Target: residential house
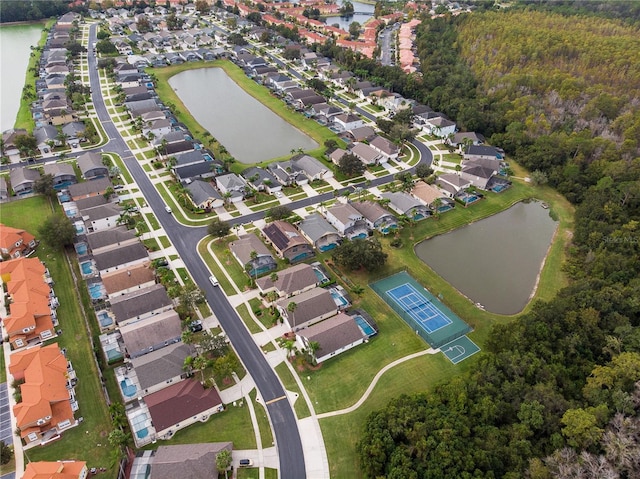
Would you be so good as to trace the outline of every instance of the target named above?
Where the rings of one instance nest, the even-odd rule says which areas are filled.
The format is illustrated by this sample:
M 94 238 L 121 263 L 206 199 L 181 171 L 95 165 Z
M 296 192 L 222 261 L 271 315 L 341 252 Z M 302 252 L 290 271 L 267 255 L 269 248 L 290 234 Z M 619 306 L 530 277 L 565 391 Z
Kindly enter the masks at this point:
M 313 267 L 305 263 L 301 263 L 279 271 L 276 275 L 275 280 L 270 275 L 260 278 L 255 282 L 262 294 L 272 291 L 276 291 L 279 297 L 289 297 L 294 296 L 316 287 L 319 283 L 319 279 Z
M 497 172 L 497 170 L 489 167 L 485 167 L 478 165 L 470 164 L 466 166 L 463 166 L 460 176 L 464 179 L 469 181 L 474 187 L 484 190 L 488 190 L 488 187 L 493 177 Z
M 65 138 L 68 145 L 73 145 L 77 146 L 77 143 L 80 142 L 86 141 L 85 135 L 86 127 L 82 122 L 76 121 L 65 124 L 62 127 L 62 132 Z
M 456 125 L 454 122 L 443 116 L 437 117 L 426 120 L 425 126 L 427 133 L 435 136 L 439 138 L 447 138 L 451 135 L 455 134 L 456 129 Z
M 369 234 L 369 229 L 362 214 L 349 203 L 338 203 L 326 209 L 324 215 L 327 220 L 341 235 L 350 239 L 359 238 L 366 238 Z
M 350 149 L 350 152 L 355 155 L 366 165 L 373 165 L 378 163 L 382 159 L 382 154 L 371 146 L 364 143 L 353 143 Z
M 123 211 L 119 205 L 115 203 L 106 203 L 106 204 L 86 209 L 80 210 L 85 226 L 85 230 L 90 233 L 118 226 L 118 222 L 121 218 Z
M 326 99 L 324 96 L 315 94 L 315 95 L 308 96 L 295 100 L 293 104 L 296 109 L 302 110 L 306 110 L 313 107 L 313 105 L 319 104 L 326 103 Z
M 381 194 L 382 198 L 389 200 L 389 207 L 394 211 L 414 221 L 418 221 L 430 216 L 430 209 L 414 197 L 404 192 L 387 192 Z
M 485 137 L 479 133 L 471 132 L 457 132 L 452 137 L 445 140 L 445 143 L 457 148 L 460 153 L 463 153 L 466 148 L 470 145 L 476 145 L 474 146 L 482 145 L 485 141 Z
M 101 281 L 110 300 L 117 297 L 147 289 L 156 283 L 154 270 L 146 263 L 142 263 L 134 266 L 102 275 Z
M 18 258 L 28 256 L 34 251 L 38 244 L 38 242 L 33 235 L 25 230 L 11 227 L 0 223 L 0 253 L 2 257 L 1 260 Z
M 358 142 L 370 141 L 376 136 L 376 132 L 372 127 L 368 126 L 360 126 L 362 127 L 355 128 L 347 131 L 347 136 L 351 138 L 353 141 Z
M 20 154 L 20 151 L 16 145 L 16 138 L 22 135 L 26 135 L 28 134 L 27 130 L 23 129 L 10 129 L 2 132 L 3 148 L 2 156 L 8 156 L 8 157 Z
M 354 114 L 350 113 L 343 113 L 338 115 L 333 118 L 333 124 L 339 128 L 343 131 L 347 131 L 355 129 L 364 126 L 364 121 L 358 116 Z
M 464 160 L 468 161 L 485 160 L 491 160 L 497 162 L 499 167 L 499 163 L 503 161 L 503 152 L 499 149 L 492 146 L 478 145 L 473 144 L 466 147 L 463 154 Z
M 52 175 L 53 179 L 53 188 L 58 189 L 77 183 L 77 179 L 75 171 L 71 164 L 58 162 L 59 163 L 53 163 L 45 164 L 43 168 L 45 175 Z
M 320 161 L 306 154 L 293 158 L 291 161 L 293 168 L 304 175 L 310 183 L 311 181 L 322 180 L 333 177 L 333 172 L 329 169 Z M 299 182 L 299 177 L 297 181 Z
M 417 181 L 411 191 L 411 194 L 432 210 L 439 208 L 444 204 L 447 198 L 440 189 L 428 184 L 423 181 Z M 453 203 L 446 202 L 453 206 Z
M 300 350 L 308 350 L 312 342 L 318 343 L 319 347 L 314 353 L 317 362 L 320 363 L 328 359 L 357 346 L 365 342 L 368 337 L 360 328 L 352 317 L 343 312 L 338 314 L 299 331 L 296 336 L 296 342 Z
M 316 287 L 300 294 L 293 298 L 287 298 L 277 301 L 276 306 L 287 326 L 293 331 L 297 331 L 330 317 L 338 313 L 338 309 L 334 300 L 329 291 L 325 289 Z
M 342 158 L 348 152 L 340 148 L 336 148 L 336 149 L 332 151 L 329 155 L 329 159 L 336 165 L 339 165 Z
M 112 249 L 98 253 L 93 252 L 93 260 L 100 275 L 116 270 L 142 263 L 148 261 L 148 252 L 142 243 L 138 242 L 115 249 Z
M 242 172 L 242 175 L 250 185 L 258 191 L 266 191 L 269 195 L 282 190 L 282 186 L 276 177 L 268 170 L 258 167 L 250 167 Z
M 252 277 L 256 277 L 264 274 L 277 268 L 277 264 L 269 250 L 259 238 L 254 233 L 241 236 L 236 241 L 229 243 L 229 248 L 232 254 L 248 274 Z
M 101 154 L 97 152 L 88 152 L 81 155 L 77 158 L 77 163 L 82 175 L 84 179 L 89 180 L 95 179 L 108 176 L 109 172 L 108 168 L 104 165 Z
M 172 128 L 171 122 L 165 118 L 153 120 L 146 122 L 144 127 L 142 131 L 144 135 L 148 138 L 156 138 L 161 137 L 171 132 Z
M 96 196 L 104 195 L 108 189 L 114 187 L 108 177 L 99 177 L 91 181 L 88 181 L 71 185 L 67 188 L 69 195 L 73 201 L 76 201 L 85 198 Z
M 339 232 L 320 214 L 315 213 L 306 217 L 299 223 L 298 227 L 300 231 L 311 244 L 320 251 L 323 252 L 330 250 L 338 246 L 341 240 Z
M 124 226 L 120 226 L 118 227 L 94 232 L 86 235 L 85 239 L 91 251 L 94 255 L 113 249 L 118 249 L 133 244 L 139 244 L 140 240 L 135 235 L 134 230 L 129 230 Z
M 377 136 L 371 140 L 369 144 L 373 149 L 380 153 L 380 157 L 379 161 L 382 163 L 386 162 L 390 160 L 397 161 L 400 151 L 397 145 L 385 138 L 380 136 Z
M 76 461 L 66 460 L 64 461 L 51 462 L 43 461 L 31 462 L 27 464 L 21 479 L 85 479 L 90 475 L 85 461 Z
M 64 431 L 78 424 L 73 413 L 78 410 L 74 387 L 76 379 L 75 371 L 56 343 L 44 347 L 30 348 L 10 355 L 9 371 L 15 380 L 25 380 L 20 386 L 21 402 L 13 406 L 13 413 L 20 436 L 27 446 L 46 443 L 59 438 Z
M 196 355 L 196 349 L 191 345 L 177 342 L 144 355 L 128 360 L 125 365 L 115 370 L 117 382 L 120 386 L 122 396 L 125 402 L 129 402 L 139 397 L 143 397 L 165 388 L 174 383 L 180 382 L 189 376 L 189 372 L 184 367 L 185 358 Z
M 446 173 L 438 176 L 436 183 L 448 197 L 452 198 L 456 195 L 461 191 L 471 186 L 471 181 L 459 175 L 452 173 Z
M 284 221 L 278 220 L 268 224 L 262 229 L 262 233 L 269 243 L 273 245 L 277 253 L 281 258 L 286 259 L 291 263 L 304 260 L 313 256 L 314 252 L 312 247 L 298 230 L 291 224 Z
M 19 166 L 18 168 L 11 168 L 9 176 L 12 189 L 16 195 L 23 195 L 32 193 L 35 182 L 39 180 L 41 177 L 40 173 L 36 170 Z
M 344 112 L 342 109 L 333 105 L 326 103 L 313 104 L 311 112 L 316 120 L 324 122 L 326 124 L 333 122 L 334 117 Z
M 189 182 L 185 185 L 190 195 L 192 201 L 197 208 L 208 210 L 220 207 L 224 205 L 224 201 L 219 193 L 210 182 L 201 180 L 194 180 Z
M 233 202 L 242 201 L 247 185 L 245 180 L 241 177 L 234 173 L 229 173 L 229 174 L 218 176 L 216 178 L 216 183 L 217 187 L 224 197 L 228 197 Z
M 203 161 L 182 166 L 178 165 L 171 168 L 171 170 L 178 180 L 184 183 L 190 180 L 201 179 L 205 179 L 213 177 L 217 174 L 222 172 L 224 168 L 215 159 L 213 162 L 207 161 Z
M 43 156 L 52 154 L 52 147 L 59 146 L 63 143 L 58 138 L 58 131 L 56 127 L 51 125 L 43 125 L 34 129 L 33 134 L 36 139 L 38 148 Z
M 350 203 L 356 210 L 360 212 L 370 229 L 375 229 L 384 235 L 396 230 L 398 226 L 396 218 L 378 203 L 374 201 L 360 201 Z
M 225 443 L 207 443 L 183 445 L 161 446 L 155 451 L 148 451 L 138 456 L 133 460 L 132 471 L 132 477 L 140 470 L 140 475 L 144 475 L 146 471 L 150 471 L 151 477 L 163 479 L 175 478 L 188 474 L 190 479 L 206 479 L 219 477 L 220 472 L 216 469 L 216 456 L 223 450 L 231 451 L 233 446 L 229 441 Z
M 55 326 L 57 322 L 56 309 L 59 303 L 51 286 L 51 281 L 46 268 L 38 258 L 20 258 L 0 262 L 0 277 L 5 285 L 7 294 L 11 300 L 8 304 L 8 315 L 3 320 L 3 327 L 8 337 L 8 341 L 13 349 L 19 349 L 31 345 L 37 344 L 56 336 Z
M 116 321 L 121 328 L 125 325 L 140 322 L 149 318 L 173 311 L 173 303 L 167 294 L 166 290 L 162 284 L 154 284 L 146 288 L 117 296 L 111 299 L 111 310 L 115 317 Z
M 119 327 L 119 329 L 125 348 L 127 358 L 133 359 L 168 346 L 179 342 L 181 338 L 182 330 L 180 319 L 177 313 L 173 310 L 169 310 L 146 319 L 129 323 Z

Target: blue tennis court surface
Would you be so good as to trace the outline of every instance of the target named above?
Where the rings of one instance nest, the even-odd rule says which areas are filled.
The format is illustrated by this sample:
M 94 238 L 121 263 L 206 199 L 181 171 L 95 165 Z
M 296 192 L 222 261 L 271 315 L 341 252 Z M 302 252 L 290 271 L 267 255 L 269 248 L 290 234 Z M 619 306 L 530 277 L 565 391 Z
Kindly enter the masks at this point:
M 428 333 L 432 333 L 452 323 L 452 321 L 448 318 L 421 293 L 414 288 L 409 282 L 387 291 L 387 294 L 403 308 L 417 322 L 424 327 Z

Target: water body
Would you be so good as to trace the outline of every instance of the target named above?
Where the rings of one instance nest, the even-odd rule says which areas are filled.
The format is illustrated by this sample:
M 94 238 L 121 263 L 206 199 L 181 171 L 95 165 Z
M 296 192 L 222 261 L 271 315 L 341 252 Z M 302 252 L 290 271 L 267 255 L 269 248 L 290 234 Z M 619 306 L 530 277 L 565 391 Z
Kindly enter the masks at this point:
M 537 283 L 537 278 L 552 240 L 557 224 L 549 215 L 549 210 L 543 209 L 539 202 L 517 204 L 501 213 L 443 235 L 419 243 L 415 248 L 417 256 L 441 276 L 474 302 L 483 305 L 488 312 L 509 315 L 521 312 L 528 302 Z
M 335 16 L 327 17 L 323 20 L 326 24 L 331 26 L 337 24 L 342 29 L 349 32 L 349 25 L 354 22 L 357 22 L 364 26 L 366 21 L 373 17 L 375 5 L 353 1 L 352 2 L 356 14 L 347 17 Z M 343 4 L 343 0 L 338 0 L 336 3 L 341 6 Z
M 14 127 L 19 108 L 31 51 L 29 46 L 36 46 L 42 33 L 43 24 L 28 24 L 4 26 L 0 26 L 0 132 Z
M 213 135 L 241 163 L 254 163 L 289 154 L 291 150 L 301 148 L 305 150 L 317 148 L 318 144 L 308 136 L 292 126 L 242 89 L 220 68 L 206 68 L 184 71 L 170 78 L 169 83 L 197 121 Z

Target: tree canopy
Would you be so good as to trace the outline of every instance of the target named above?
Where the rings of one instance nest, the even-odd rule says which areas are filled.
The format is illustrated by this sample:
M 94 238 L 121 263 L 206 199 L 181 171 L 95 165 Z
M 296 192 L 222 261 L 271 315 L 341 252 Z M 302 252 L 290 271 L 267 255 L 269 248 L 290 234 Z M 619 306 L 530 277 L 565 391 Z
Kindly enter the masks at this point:
M 70 220 L 63 214 L 55 214 L 50 216 L 42 223 L 38 229 L 38 236 L 53 248 L 61 248 L 65 246 L 73 244 L 76 234 L 76 229 Z
M 218 238 L 221 238 L 229 234 L 231 228 L 229 224 L 225 221 L 218 218 L 214 218 L 209 224 L 207 228 L 207 233 Z
M 351 270 L 365 269 L 369 271 L 374 271 L 384 266 L 388 255 L 382 251 L 382 246 L 377 238 L 364 239 L 359 238 L 349 241 L 345 241 L 334 250 L 332 257 L 335 262 Z

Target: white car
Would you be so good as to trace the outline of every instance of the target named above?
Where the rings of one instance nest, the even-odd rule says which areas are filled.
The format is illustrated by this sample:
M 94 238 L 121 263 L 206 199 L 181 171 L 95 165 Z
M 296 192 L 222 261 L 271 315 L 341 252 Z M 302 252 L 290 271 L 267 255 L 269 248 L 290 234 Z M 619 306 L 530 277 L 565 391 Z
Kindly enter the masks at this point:
M 170 214 L 172 213 L 172 209 L 168 206 L 165 206 L 165 211 Z
M 218 286 L 219 284 L 217 278 L 213 275 L 212 274 L 209 278 L 209 280 L 213 286 Z
M 276 199 L 277 198 L 281 198 L 283 197 L 283 193 L 279 191 L 275 192 Z

